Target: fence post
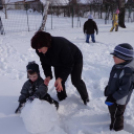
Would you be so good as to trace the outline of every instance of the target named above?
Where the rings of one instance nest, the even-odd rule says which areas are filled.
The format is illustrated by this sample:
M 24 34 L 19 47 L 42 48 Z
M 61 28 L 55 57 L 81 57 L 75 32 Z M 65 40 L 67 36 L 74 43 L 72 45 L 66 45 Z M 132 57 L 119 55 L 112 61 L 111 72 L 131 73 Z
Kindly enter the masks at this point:
M 129 11 L 128 22 L 131 18 L 131 23 L 132 21 L 131 16 L 132 8 L 130 4 L 129 7 Z
M 80 16 L 78 14 L 77 23 L 77 27 L 81 27 L 81 23 Z
M 134 8 L 133 10 L 133 23 L 134 21 Z
M 4 7 L 5 19 L 8 19 L 7 8 L 7 4 L 6 3 L 2 4 L 4 5 Z
M 100 19 L 104 18 L 102 16 L 102 14 L 103 8 L 101 4 L 100 11 Z
M 29 25 L 29 21 L 27 9 L 27 5 L 28 4 L 24 3 L 25 9 L 26 9 L 27 21 L 28 33 L 30 30 Z
M 52 5 L 51 7 L 51 31 L 53 28 L 53 20 L 52 9 Z
M 72 29 L 74 26 L 74 6 L 72 4 Z
M 2 22 L 1 16 L 0 18 L 0 31 L 1 35 L 4 35 L 5 34 L 4 29 Z
M 41 9 L 42 13 L 42 18 L 43 16 L 44 7 L 42 3 L 42 9 L 41 7 L 42 11 Z

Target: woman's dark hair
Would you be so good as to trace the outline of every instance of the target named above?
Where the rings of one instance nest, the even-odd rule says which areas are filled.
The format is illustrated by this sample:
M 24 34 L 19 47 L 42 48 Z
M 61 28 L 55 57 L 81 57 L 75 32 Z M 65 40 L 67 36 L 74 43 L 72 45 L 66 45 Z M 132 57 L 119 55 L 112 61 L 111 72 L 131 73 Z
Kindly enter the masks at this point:
M 48 47 L 48 49 L 51 45 L 51 35 L 48 33 L 41 31 L 36 32 L 38 33 L 34 33 L 36 34 L 32 37 L 31 42 L 31 47 L 34 49 L 39 49 L 43 47 Z

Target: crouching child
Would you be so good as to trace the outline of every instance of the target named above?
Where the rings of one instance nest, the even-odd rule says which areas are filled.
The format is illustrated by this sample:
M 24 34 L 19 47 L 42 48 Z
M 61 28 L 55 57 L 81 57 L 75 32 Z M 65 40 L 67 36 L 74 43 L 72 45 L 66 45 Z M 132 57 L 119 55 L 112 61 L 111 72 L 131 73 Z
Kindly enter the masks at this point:
M 48 90 L 47 86 L 44 84 L 44 80 L 41 78 L 38 64 L 34 63 L 36 62 L 31 62 L 27 65 L 26 70 L 27 68 L 27 75 L 28 79 L 24 84 L 22 88 L 20 97 L 19 98 L 19 105 L 15 112 L 16 113 L 20 113 L 21 111 L 21 109 L 27 100 L 28 98 L 31 102 L 32 101 L 36 98 L 38 98 L 42 100 L 48 101 L 50 104 L 54 104 L 58 110 L 59 104 L 59 103 L 53 99 L 51 97 L 47 92 Z
M 114 52 L 112 53 L 115 65 L 114 65 L 110 74 L 108 85 L 105 89 L 105 91 L 104 93 L 107 98 L 105 102 L 108 106 L 111 118 L 110 130 L 120 131 L 121 130 L 124 128 L 124 113 L 127 105 L 130 99 L 132 92 L 134 88 L 134 57 L 133 59 L 134 52 L 133 48 L 131 45 L 127 44 L 123 43 L 125 44 L 121 44 L 115 47 Z

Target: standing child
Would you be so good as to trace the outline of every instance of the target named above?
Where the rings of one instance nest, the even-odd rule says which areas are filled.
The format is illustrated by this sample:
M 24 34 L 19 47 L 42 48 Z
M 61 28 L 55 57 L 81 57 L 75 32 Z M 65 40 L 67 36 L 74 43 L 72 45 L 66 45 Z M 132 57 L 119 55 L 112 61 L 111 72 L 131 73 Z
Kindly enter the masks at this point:
M 115 31 L 118 31 L 118 18 L 119 10 L 117 9 L 115 14 L 113 15 L 113 19 L 112 23 L 113 25 L 110 31 L 111 33 L 114 29 L 115 27 Z
M 108 85 L 105 89 L 105 93 L 104 93 L 107 98 L 105 103 L 108 105 L 109 110 L 111 118 L 110 130 L 120 131 L 121 130 L 124 128 L 124 113 L 127 105 L 130 99 L 134 86 L 134 51 L 132 46 L 126 43 L 122 44 L 121 44 L 115 47 L 114 52 L 112 53 L 115 64 L 112 69 L 109 80 Z
M 16 109 L 15 113 L 17 113 L 21 112 L 21 109 L 23 105 L 26 101 L 28 99 L 32 101 L 33 100 L 36 98 L 40 98 L 39 99 L 48 101 L 51 104 L 55 104 L 55 105 L 58 110 L 59 103 L 53 99 L 51 97 L 47 92 L 48 90 L 47 86 L 44 84 L 44 80 L 41 78 L 38 64 L 35 63 L 35 62 L 31 62 L 27 65 L 26 69 L 27 67 L 27 73 L 28 79 L 24 84 L 22 88 L 20 97 L 19 98 L 19 103 L 20 103 L 18 108 Z
M 89 43 L 90 35 L 92 39 L 93 44 L 94 43 L 96 42 L 95 39 L 95 34 L 94 36 L 95 30 L 97 35 L 98 33 L 98 28 L 95 21 L 93 21 L 93 16 L 91 15 L 89 15 L 89 17 L 87 21 L 85 22 L 83 30 L 86 35 L 86 43 Z

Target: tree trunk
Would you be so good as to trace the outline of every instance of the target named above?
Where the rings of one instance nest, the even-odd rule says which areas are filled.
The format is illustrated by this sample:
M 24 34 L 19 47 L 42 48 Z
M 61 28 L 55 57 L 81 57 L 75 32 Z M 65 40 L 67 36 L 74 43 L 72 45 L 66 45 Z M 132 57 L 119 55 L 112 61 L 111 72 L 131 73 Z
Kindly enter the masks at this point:
M 46 23 L 48 12 L 49 7 L 50 3 L 48 0 L 46 3 L 46 5 L 44 9 L 43 18 L 41 26 L 39 29 L 40 32 L 40 30 L 43 31 Z

